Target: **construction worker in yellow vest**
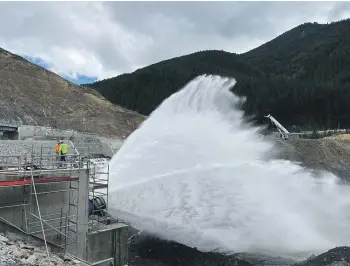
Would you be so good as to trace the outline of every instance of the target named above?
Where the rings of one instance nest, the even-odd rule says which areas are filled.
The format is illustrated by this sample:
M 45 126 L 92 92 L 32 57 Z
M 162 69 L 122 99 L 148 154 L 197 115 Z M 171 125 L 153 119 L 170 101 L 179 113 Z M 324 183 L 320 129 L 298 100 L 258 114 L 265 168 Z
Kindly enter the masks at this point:
M 66 161 L 66 157 L 68 152 L 68 144 L 64 143 L 65 142 L 61 141 L 60 148 L 61 161 Z

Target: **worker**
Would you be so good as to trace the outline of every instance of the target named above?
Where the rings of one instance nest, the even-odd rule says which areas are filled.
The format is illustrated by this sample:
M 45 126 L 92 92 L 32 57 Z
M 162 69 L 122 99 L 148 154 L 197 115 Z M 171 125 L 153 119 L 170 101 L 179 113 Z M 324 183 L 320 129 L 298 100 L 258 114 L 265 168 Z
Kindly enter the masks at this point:
M 61 161 L 66 161 L 66 157 L 68 152 L 68 144 L 67 144 L 62 141 L 61 142 L 60 147 L 60 151 Z
M 55 147 L 56 159 L 57 160 L 59 160 L 60 156 L 60 149 L 61 141 L 58 140 Z

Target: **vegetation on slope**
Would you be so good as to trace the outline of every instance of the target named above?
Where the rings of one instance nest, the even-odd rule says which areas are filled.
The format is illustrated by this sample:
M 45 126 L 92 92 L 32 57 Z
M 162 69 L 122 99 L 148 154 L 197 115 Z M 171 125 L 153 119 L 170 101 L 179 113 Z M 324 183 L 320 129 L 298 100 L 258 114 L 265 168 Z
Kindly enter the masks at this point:
M 146 115 L 150 113 L 167 97 L 178 90 L 195 76 L 202 74 L 217 74 L 236 78 L 237 84 L 234 89 L 237 94 L 247 96 L 247 101 L 244 108 L 248 115 L 254 114 L 258 122 L 264 121 L 263 115 L 271 113 L 287 127 L 297 125 L 306 129 L 315 128 L 333 128 L 350 126 L 350 107 L 348 103 L 350 99 L 350 19 L 325 25 L 314 23 L 307 23 L 299 26 L 283 34 L 271 41 L 246 53 L 239 55 L 221 51 L 204 51 L 160 62 L 138 70 L 130 74 L 126 74 L 87 85 L 98 90 L 105 97 L 112 102 Z

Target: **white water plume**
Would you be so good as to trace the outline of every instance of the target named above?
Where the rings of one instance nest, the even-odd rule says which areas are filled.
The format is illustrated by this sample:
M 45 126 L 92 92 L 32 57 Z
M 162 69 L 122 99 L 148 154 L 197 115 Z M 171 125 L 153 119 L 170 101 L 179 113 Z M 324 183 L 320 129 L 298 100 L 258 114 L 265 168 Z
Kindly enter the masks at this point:
M 245 252 L 302 259 L 311 254 L 318 254 L 336 246 L 350 244 L 350 222 L 348 213 L 350 209 L 350 190 L 348 186 L 338 184 L 338 180 L 333 174 L 327 173 L 317 178 L 298 165 L 288 161 L 266 159 L 273 145 L 260 137 L 257 128 L 243 122 L 243 113 L 237 107 L 241 100 L 228 90 L 235 84 L 235 80 L 216 76 L 200 76 L 189 83 L 181 90 L 165 100 L 135 132 L 131 134 L 117 154 L 112 159 L 110 163 L 109 209 L 111 213 L 125 220 L 138 229 L 142 229 L 167 240 L 173 240 L 191 247 L 196 247 L 202 251 L 214 251 L 232 253 Z

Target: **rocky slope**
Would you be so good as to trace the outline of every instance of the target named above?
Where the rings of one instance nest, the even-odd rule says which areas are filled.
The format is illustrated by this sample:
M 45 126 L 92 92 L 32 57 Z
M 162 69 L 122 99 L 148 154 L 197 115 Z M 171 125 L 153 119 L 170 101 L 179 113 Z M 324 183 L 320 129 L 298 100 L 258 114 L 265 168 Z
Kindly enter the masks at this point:
M 105 99 L 95 90 L 74 85 L 55 74 L 43 68 L 33 64 L 22 58 L 0 48 L 0 122 L 14 124 L 21 123 L 25 124 L 51 126 L 66 129 L 71 129 L 118 136 L 128 135 L 145 118 L 137 113 L 118 106 L 111 103 Z
M 301 139 L 293 141 L 277 141 L 276 148 L 276 157 L 300 162 L 305 166 L 313 169 L 330 171 L 346 181 L 350 181 L 350 140 L 330 139 L 322 138 L 324 139 Z

